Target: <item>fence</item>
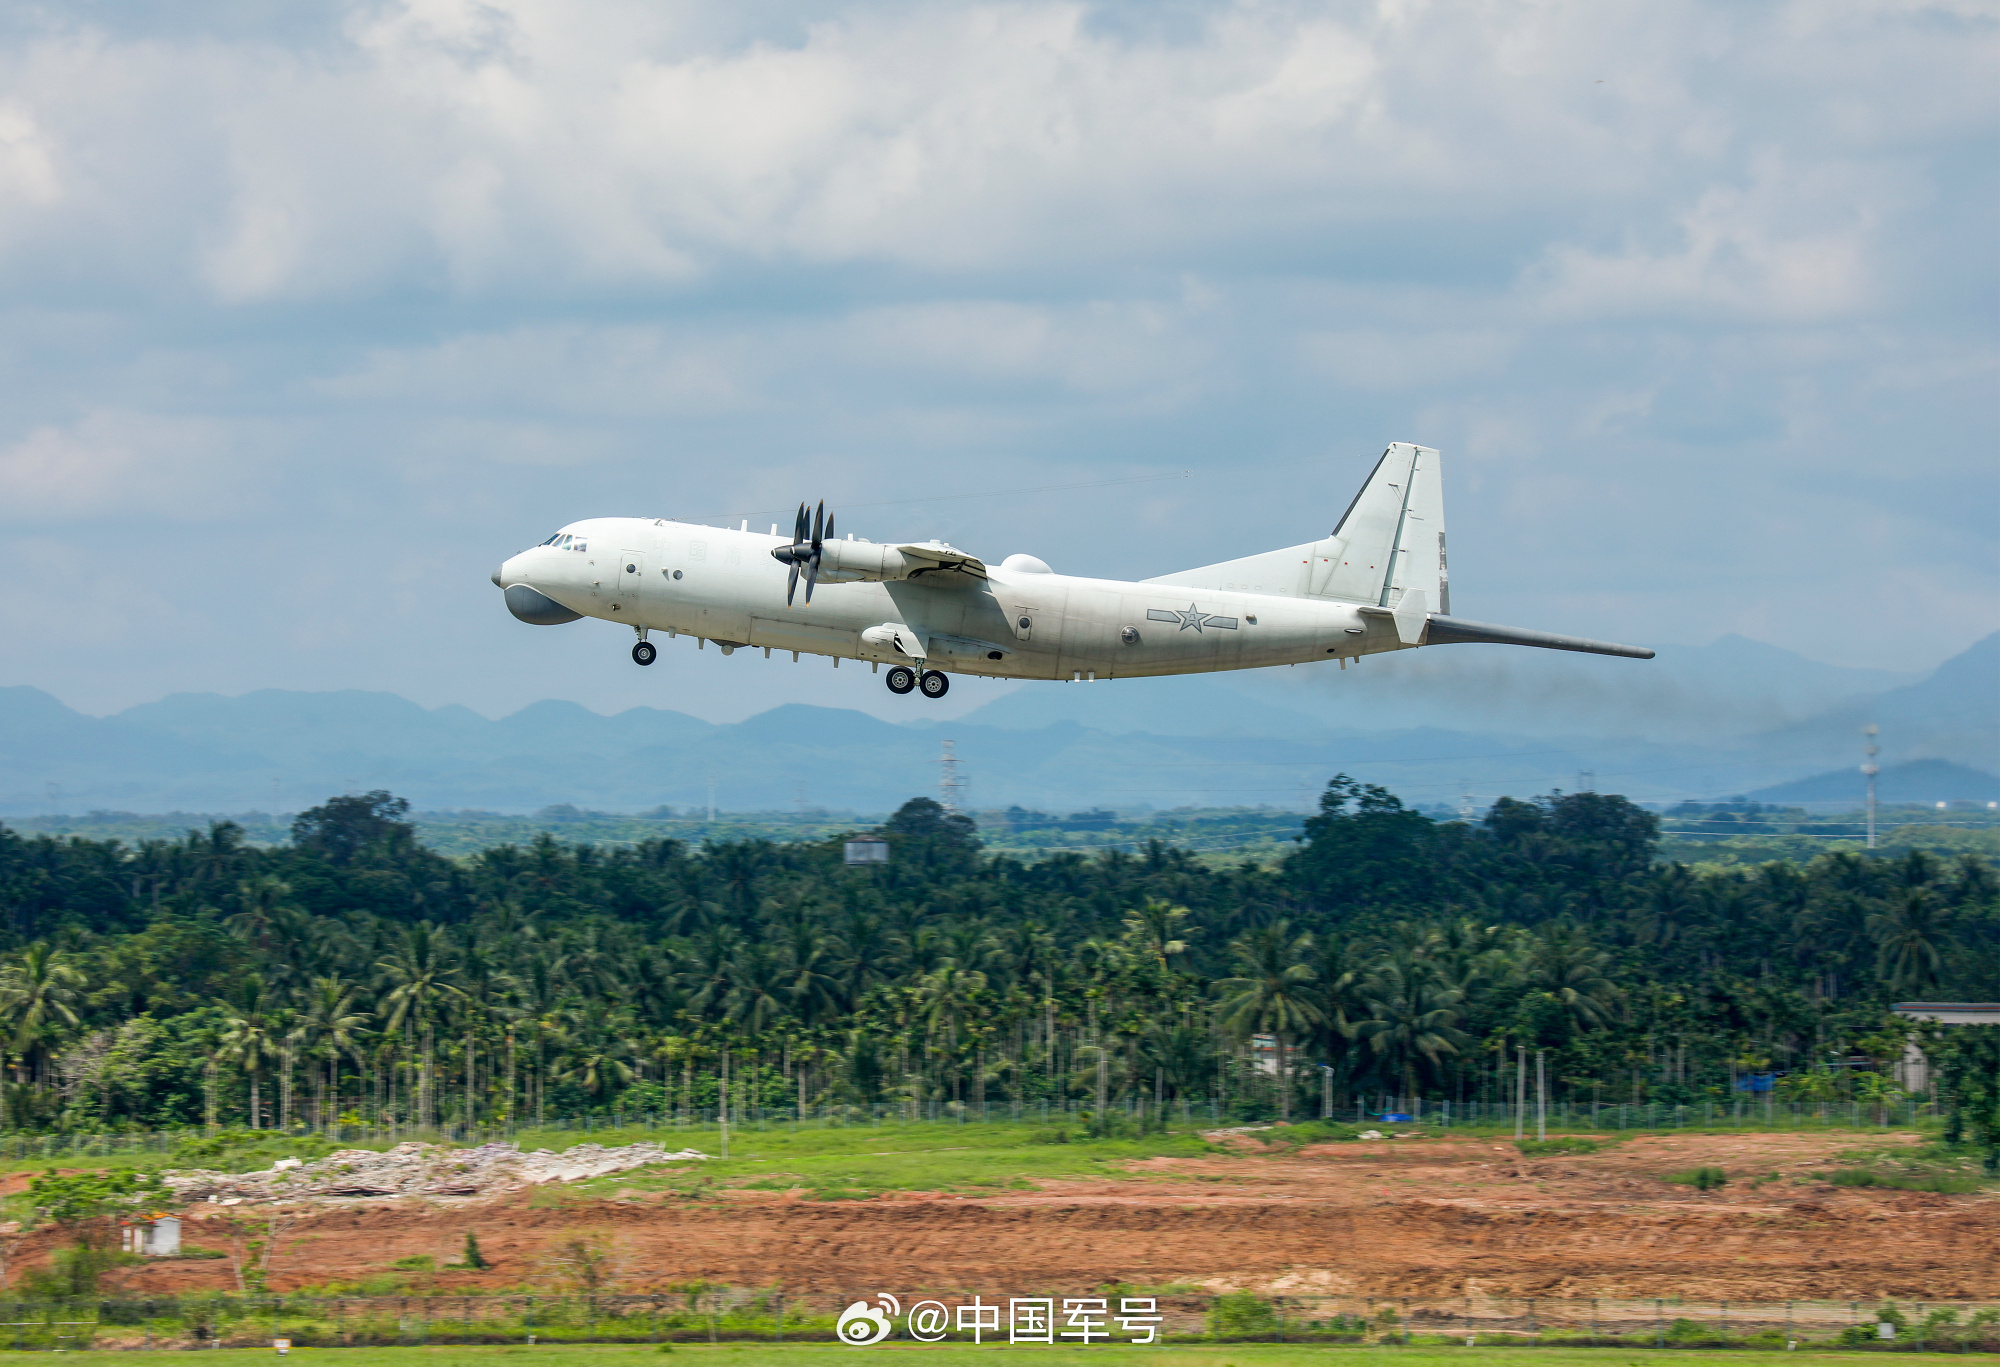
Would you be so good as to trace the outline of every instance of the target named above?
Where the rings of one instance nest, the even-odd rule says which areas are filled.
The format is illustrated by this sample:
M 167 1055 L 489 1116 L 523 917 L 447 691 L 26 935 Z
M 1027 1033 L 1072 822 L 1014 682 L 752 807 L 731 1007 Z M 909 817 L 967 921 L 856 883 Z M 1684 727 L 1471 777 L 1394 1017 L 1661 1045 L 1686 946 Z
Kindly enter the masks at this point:
M 1603 1130 L 1879 1128 L 1908 1127 L 1939 1119 L 1936 1104 L 1905 1100 L 1879 1105 L 1855 1102 L 1796 1103 L 1739 1099 L 1732 1103 L 1666 1104 L 1549 1104 L 1544 1124 L 1553 1131 Z M 955 1103 L 938 1101 L 845 1106 L 755 1107 L 729 1116 L 731 1129 L 758 1130 L 780 1127 L 1022 1122 L 1052 1125 L 1088 1123 L 1096 1110 L 1091 1103 L 1073 1100 L 1062 1103 Z M 412 1124 L 336 1125 L 317 1133 L 339 1142 L 367 1145 L 419 1139 L 467 1143 L 510 1142 L 524 1134 L 643 1130 L 666 1132 L 716 1128 L 720 1116 L 713 1107 L 692 1110 L 569 1117 L 531 1124 L 420 1127 Z M 1415 1123 L 1438 1129 L 1517 1127 L 1533 1134 L 1540 1118 L 1533 1103 L 1518 1109 L 1509 1103 L 1437 1102 L 1387 1096 L 1339 1109 L 1326 1119 L 1359 1125 Z M 177 1145 L 207 1132 L 192 1130 L 113 1134 L 57 1133 L 0 1135 L 0 1161 L 170 1153 Z M 1219 1126 L 1245 1121 L 1215 1105 L 1170 1103 L 1163 1115 L 1149 1106 L 1118 1104 L 1107 1109 L 1130 1123 L 1159 1118 L 1171 1123 Z
M 860 1301 L 883 1312 L 884 1340 L 1089 1343 L 1194 1342 L 1399 1343 L 1409 1344 L 1744 1348 L 1839 1347 L 1928 1352 L 2000 1352 L 2000 1306 L 1982 1303 L 1696 1302 L 1662 1299 L 1533 1299 L 1191 1294 L 1180 1288 L 1107 1286 L 1088 1293 L 893 1293 L 893 1306 L 879 1299 L 880 1287 L 811 1292 L 690 1285 L 650 1294 L 426 1296 L 221 1296 L 0 1303 L 0 1346 L 23 1350 L 254 1346 L 282 1337 L 300 1346 L 840 1341 L 864 1341 L 841 1330 L 843 1311 Z

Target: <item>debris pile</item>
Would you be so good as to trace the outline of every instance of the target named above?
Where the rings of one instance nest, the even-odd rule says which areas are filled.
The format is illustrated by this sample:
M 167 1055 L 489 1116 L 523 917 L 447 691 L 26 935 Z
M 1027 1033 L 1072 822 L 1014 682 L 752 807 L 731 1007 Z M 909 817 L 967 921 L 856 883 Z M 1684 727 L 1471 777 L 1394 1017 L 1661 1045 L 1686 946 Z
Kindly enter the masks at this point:
M 341 1150 L 309 1163 L 283 1158 L 268 1170 L 240 1175 L 204 1170 L 173 1170 L 162 1175 L 179 1200 L 224 1203 L 360 1199 L 403 1196 L 469 1197 L 554 1181 L 577 1181 L 664 1162 L 705 1159 L 709 1155 L 693 1149 L 670 1151 L 655 1143 L 610 1148 L 587 1143 L 559 1152 L 540 1150 L 524 1153 L 514 1145 L 496 1143 L 465 1149 L 408 1141 L 387 1151 Z

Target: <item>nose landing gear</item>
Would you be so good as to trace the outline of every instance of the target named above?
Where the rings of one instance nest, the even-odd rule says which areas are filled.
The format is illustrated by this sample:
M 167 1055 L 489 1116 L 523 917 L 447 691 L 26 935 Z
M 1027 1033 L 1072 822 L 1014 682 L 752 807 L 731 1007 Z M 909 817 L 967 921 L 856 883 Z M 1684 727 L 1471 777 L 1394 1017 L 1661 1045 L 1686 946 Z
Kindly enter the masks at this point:
M 650 666 L 657 657 L 657 648 L 648 641 L 640 641 L 632 647 L 631 656 L 635 663 L 642 666 Z

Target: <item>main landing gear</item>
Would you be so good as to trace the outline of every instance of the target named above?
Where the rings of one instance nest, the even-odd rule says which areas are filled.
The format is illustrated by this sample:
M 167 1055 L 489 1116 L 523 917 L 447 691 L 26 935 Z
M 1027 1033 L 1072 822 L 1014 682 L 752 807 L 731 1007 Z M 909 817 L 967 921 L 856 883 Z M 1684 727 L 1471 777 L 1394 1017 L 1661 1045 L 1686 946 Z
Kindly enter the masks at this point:
M 926 670 L 920 675 L 910 667 L 896 664 L 888 671 L 885 682 L 892 693 L 903 695 L 919 688 L 925 697 L 934 699 L 944 697 L 949 688 L 949 677 L 941 671 Z
M 657 648 L 649 642 L 642 640 L 634 645 L 631 652 L 632 658 L 636 664 L 643 666 L 650 666 L 657 657 Z

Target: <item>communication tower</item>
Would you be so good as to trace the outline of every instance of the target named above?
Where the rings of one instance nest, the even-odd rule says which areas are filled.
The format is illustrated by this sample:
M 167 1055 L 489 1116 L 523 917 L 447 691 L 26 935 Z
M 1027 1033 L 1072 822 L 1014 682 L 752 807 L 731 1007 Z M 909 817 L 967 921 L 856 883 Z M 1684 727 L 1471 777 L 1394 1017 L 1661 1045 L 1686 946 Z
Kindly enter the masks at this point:
M 1876 848 L 1877 824 L 1877 777 L 1881 769 L 1875 760 L 1880 750 L 1875 738 L 1879 735 L 1879 726 L 1873 722 L 1863 727 L 1864 741 L 1864 762 L 1860 769 L 1866 778 L 1866 848 L 1872 850 Z
M 940 775 L 939 785 L 940 803 L 946 811 L 954 814 L 958 813 L 960 797 L 964 784 L 959 772 L 954 740 L 946 739 L 941 742 Z

